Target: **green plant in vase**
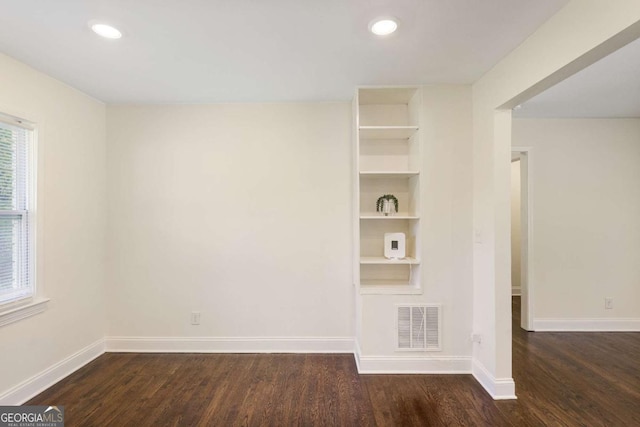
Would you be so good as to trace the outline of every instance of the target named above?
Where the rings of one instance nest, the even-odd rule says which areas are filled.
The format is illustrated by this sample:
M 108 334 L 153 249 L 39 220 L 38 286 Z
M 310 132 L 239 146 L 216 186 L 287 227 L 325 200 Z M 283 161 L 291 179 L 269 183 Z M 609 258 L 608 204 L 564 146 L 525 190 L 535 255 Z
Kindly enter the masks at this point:
M 376 202 L 376 212 L 380 212 L 387 216 L 393 213 L 393 209 L 397 214 L 398 210 L 398 200 L 394 195 L 390 194 L 386 194 L 379 197 Z

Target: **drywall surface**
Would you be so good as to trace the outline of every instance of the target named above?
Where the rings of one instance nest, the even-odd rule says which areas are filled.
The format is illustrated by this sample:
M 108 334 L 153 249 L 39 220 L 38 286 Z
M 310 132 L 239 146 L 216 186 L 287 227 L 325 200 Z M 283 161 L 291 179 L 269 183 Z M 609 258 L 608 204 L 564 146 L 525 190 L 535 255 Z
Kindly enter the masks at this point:
M 250 337 L 265 341 L 278 338 L 352 338 L 354 311 L 351 257 L 351 115 L 349 103 L 234 104 L 177 106 L 108 106 L 109 233 L 108 246 L 108 335 L 112 337 L 199 337 L 239 339 Z M 200 325 L 190 325 L 190 314 L 200 312 Z
M 104 337 L 105 321 L 103 290 L 104 270 L 104 236 L 106 220 L 106 179 L 105 108 L 103 104 L 4 55 L 0 55 L 0 111 L 36 122 L 38 137 L 37 228 L 37 246 L 36 285 L 50 301 L 45 312 L 0 328 L 1 356 L 0 395 Z
M 511 162 L 511 279 L 512 295 L 520 295 L 521 289 L 521 221 L 520 217 L 521 213 L 521 174 L 520 161 L 519 160 Z
M 474 372 L 493 396 L 500 398 L 513 398 L 515 389 L 511 376 L 511 340 L 510 255 L 509 218 L 510 214 L 509 187 L 511 136 L 511 110 L 496 111 L 500 108 L 512 108 L 609 53 L 640 36 L 640 3 L 635 0 L 618 0 L 607 2 L 596 0 L 573 0 L 543 25 L 522 44 L 473 85 L 474 159 L 474 301 L 473 320 L 474 328 L 482 337 L 482 342 L 474 346 Z
M 513 145 L 531 147 L 535 160 L 533 168 L 529 170 L 533 191 L 533 276 L 532 285 L 535 289 L 534 319 L 640 318 L 640 186 L 640 119 L 518 119 L 513 121 Z M 613 309 L 605 309 L 605 296 L 614 298 Z

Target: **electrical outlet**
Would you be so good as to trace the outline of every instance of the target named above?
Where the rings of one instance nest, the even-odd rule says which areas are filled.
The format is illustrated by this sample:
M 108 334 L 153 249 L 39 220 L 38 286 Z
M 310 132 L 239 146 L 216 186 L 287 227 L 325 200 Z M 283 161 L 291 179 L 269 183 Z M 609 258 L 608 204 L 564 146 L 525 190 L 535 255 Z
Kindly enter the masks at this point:
M 475 343 L 479 343 L 480 344 L 482 340 L 482 338 L 481 334 L 473 333 L 470 338 L 471 338 L 471 341 Z
M 201 316 L 200 312 L 195 312 L 195 311 L 191 313 L 191 324 L 194 325 L 199 325 Z
M 613 309 L 613 298 L 611 297 L 606 297 L 605 300 L 605 309 Z

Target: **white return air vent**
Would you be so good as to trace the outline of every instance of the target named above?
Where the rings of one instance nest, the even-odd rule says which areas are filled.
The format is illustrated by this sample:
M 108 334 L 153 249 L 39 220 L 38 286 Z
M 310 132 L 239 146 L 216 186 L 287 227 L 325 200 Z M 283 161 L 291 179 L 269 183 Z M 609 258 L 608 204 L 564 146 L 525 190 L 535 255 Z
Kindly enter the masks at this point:
M 441 305 L 437 304 L 428 304 L 426 305 L 397 305 L 397 349 L 403 351 L 441 351 Z

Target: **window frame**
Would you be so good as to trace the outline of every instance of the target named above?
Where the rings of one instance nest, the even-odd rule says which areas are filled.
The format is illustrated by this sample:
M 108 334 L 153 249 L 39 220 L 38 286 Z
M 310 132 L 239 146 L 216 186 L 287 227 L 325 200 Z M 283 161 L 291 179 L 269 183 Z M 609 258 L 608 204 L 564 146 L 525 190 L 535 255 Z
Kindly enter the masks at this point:
M 0 327 L 34 315 L 43 312 L 46 308 L 49 299 L 44 297 L 37 275 L 37 255 L 38 251 L 37 238 L 38 232 L 37 228 L 38 222 L 37 204 L 38 140 L 38 130 L 35 123 L 9 114 L 0 113 L 0 122 L 10 126 L 22 128 L 28 132 L 27 139 L 26 180 L 27 203 L 25 216 L 27 220 L 23 222 L 23 230 L 26 226 L 26 239 L 28 247 L 28 274 L 30 285 L 30 292 L 26 295 L 9 300 L 0 303 Z

